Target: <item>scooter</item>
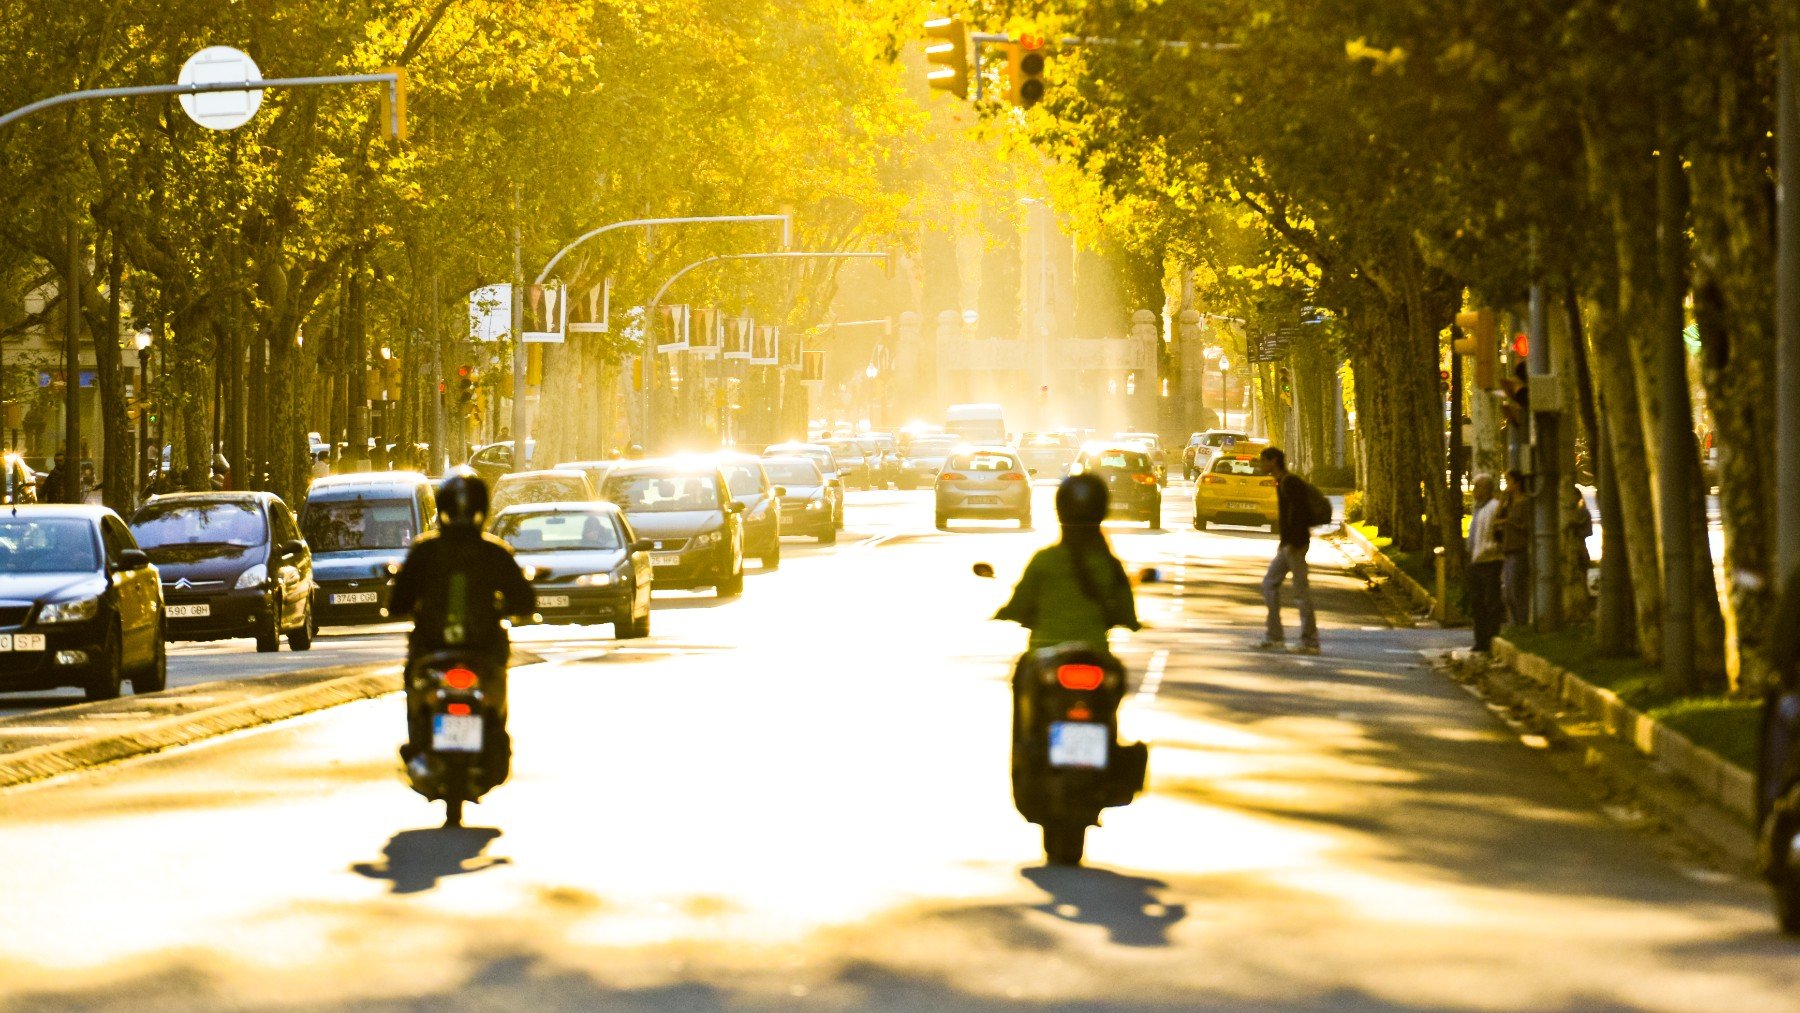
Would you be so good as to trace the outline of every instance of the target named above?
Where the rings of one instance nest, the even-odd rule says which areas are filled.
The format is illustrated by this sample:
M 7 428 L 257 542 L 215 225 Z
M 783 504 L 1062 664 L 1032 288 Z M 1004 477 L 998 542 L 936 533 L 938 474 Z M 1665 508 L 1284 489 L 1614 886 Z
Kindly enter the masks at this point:
M 510 763 L 510 741 L 504 726 L 503 673 L 492 672 L 492 662 L 471 651 L 444 651 L 421 657 L 408 672 L 409 690 L 407 696 L 409 739 L 405 767 L 411 788 L 428 799 L 445 801 L 445 827 L 461 827 L 464 802 L 474 802 L 505 779 Z

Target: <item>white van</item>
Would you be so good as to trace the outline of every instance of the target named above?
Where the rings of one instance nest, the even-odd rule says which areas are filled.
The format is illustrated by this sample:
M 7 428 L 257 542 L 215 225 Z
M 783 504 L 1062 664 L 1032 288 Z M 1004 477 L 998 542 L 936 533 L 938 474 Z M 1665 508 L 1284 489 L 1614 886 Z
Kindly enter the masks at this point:
M 1008 432 L 1005 425 L 1001 405 L 992 403 L 952 404 L 946 411 L 945 431 L 968 443 L 1003 444 L 1008 441 Z

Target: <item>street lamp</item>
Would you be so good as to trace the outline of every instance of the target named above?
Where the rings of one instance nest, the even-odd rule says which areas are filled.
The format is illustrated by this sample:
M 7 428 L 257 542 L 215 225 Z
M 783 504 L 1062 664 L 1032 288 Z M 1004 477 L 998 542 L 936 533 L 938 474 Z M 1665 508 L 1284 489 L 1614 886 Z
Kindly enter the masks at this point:
M 877 395 L 876 381 L 879 375 L 879 370 L 876 364 L 872 362 L 866 367 L 865 374 L 868 381 L 869 397 L 869 418 L 868 427 L 870 431 L 874 430 L 876 419 Z
M 1221 377 L 1221 404 L 1219 420 L 1222 428 L 1229 428 L 1228 413 L 1228 371 L 1230 367 L 1229 359 L 1222 354 L 1218 360 L 1218 366 Z

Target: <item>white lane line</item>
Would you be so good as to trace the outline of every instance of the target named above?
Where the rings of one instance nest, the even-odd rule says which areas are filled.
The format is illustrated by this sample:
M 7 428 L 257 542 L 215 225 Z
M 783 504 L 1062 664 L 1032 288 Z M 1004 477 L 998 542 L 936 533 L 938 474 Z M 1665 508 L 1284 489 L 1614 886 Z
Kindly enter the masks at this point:
M 1169 654 L 1168 649 L 1159 649 L 1153 655 L 1146 667 L 1144 676 L 1137 692 L 1132 699 L 1134 703 L 1147 704 L 1152 701 L 1160 688 Z

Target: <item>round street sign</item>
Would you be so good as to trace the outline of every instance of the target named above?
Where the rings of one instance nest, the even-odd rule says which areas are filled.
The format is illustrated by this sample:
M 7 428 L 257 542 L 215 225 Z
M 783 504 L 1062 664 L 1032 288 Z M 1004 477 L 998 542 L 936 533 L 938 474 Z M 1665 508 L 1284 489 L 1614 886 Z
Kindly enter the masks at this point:
M 203 127 L 216 130 L 233 130 L 247 123 L 259 109 L 262 98 L 262 90 L 241 90 L 180 95 L 181 104 L 188 117 Z M 213 46 L 199 51 L 183 65 L 178 81 L 180 85 L 234 83 L 261 80 L 261 74 L 256 64 L 246 53 L 228 46 Z

